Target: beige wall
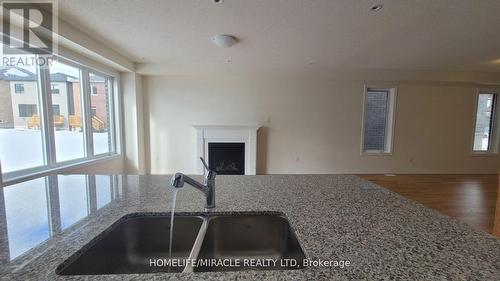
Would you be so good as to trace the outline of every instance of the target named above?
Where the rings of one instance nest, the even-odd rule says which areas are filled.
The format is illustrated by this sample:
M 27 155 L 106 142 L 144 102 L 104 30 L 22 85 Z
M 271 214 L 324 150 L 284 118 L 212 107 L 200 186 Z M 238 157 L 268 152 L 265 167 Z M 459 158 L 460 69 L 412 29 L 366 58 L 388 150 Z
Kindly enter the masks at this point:
M 196 173 L 196 152 L 195 131 L 192 125 L 261 125 L 258 135 L 258 173 L 379 173 L 383 172 L 406 173 L 496 173 L 500 164 L 500 156 L 471 156 L 472 136 L 475 110 L 476 88 L 473 84 L 408 82 L 390 83 L 398 87 L 393 156 L 361 156 L 360 151 L 364 82 L 337 81 L 314 79 L 295 79 L 263 77 L 173 76 L 149 76 L 144 79 L 145 104 L 146 128 L 146 142 L 150 144 L 146 149 L 151 173 L 172 173 L 177 171 Z
M 103 161 L 96 164 L 92 164 L 87 166 L 84 166 L 64 171 L 64 174 L 124 174 L 123 161 L 123 157 Z

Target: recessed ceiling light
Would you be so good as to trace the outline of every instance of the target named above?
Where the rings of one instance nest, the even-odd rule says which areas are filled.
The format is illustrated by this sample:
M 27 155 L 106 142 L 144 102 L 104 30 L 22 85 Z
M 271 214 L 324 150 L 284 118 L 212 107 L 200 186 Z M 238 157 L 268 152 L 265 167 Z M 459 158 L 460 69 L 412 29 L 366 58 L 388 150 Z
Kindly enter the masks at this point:
M 371 11 L 378 11 L 382 9 L 383 7 L 383 5 L 379 4 L 377 5 L 375 5 L 370 8 Z
M 212 1 L 216 4 L 222 4 L 223 2 L 223 0 L 214 0 Z

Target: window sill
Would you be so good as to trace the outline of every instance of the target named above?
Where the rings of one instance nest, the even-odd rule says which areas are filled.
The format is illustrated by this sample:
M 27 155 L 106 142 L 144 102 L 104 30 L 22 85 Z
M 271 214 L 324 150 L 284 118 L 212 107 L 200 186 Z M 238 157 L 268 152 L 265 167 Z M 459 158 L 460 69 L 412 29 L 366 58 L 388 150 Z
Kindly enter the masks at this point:
M 361 156 L 392 156 L 393 153 L 392 152 L 380 151 L 362 151 L 361 154 Z
M 498 157 L 499 155 L 499 153 L 497 152 L 473 152 L 470 154 L 474 157 Z
M 66 171 L 84 167 L 99 163 L 113 160 L 117 159 L 122 158 L 122 154 L 102 154 L 90 159 L 84 159 L 77 162 L 70 162 L 62 163 L 56 166 L 52 167 L 43 167 L 43 169 L 30 171 L 21 175 L 15 172 L 11 172 L 3 174 L 3 182 L 0 182 L 0 186 L 3 187 L 14 184 L 26 181 L 51 174 L 58 173 L 62 173 Z

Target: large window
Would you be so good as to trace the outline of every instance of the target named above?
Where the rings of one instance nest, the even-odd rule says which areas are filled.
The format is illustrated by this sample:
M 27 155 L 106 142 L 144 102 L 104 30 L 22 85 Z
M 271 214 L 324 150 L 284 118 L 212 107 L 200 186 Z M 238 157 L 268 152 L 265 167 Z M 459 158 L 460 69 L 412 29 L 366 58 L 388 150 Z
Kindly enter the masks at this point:
M 392 151 L 392 144 L 393 126 L 395 103 L 395 96 L 396 92 L 395 88 L 366 88 L 364 99 L 363 137 L 362 140 L 362 153 L 372 154 L 391 153 Z
M 497 124 L 498 114 L 498 94 L 491 91 L 481 91 L 478 96 L 474 134 L 473 151 L 476 153 L 494 153 L 498 152 L 498 143 L 499 139 L 498 134 L 499 129 Z
M 115 104 L 114 77 L 60 57 L 47 68 L 37 66 L 21 67 L 0 67 L 0 159 L 5 181 L 53 168 L 77 164 L 81 162 L 116 154 L 116 145 Z
M 43 140 L 42 128 L 44 123 L 41 117 L 44 109 L 40 106 L 41 94 L 38 84 L 39 76 L 37 69 L 31 66 L 8 67 L 0 67 L 0 120 L 3 120 L 0 129 L 0 158 L 3 173 L 7 173 L 37 167 L 41 167 L 45 165 L 46 161 L 44 152 L 45 148 Z M 20 55 L 18 59 L 25 60 L 29 60 L 34 57 L 31 55 Z

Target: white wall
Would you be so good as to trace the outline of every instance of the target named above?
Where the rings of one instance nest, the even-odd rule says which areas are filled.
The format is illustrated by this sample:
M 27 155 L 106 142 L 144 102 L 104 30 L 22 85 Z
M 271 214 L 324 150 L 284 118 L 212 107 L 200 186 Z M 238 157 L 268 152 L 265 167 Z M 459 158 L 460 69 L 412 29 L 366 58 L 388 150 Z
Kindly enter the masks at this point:
M 145 170 L 144 137 L 144 124 L 142 78 L 141 76 L 135 73 L 121 73 L 121 86 L 123 97 L 123 119 L 124 141 L 124 168 L 127 173 L 138 174 L 144 174 Z
M 170 173 L 177 172 L 196 173 L 196 141 L 194 125 L 263 125 L 258 134 L 258 147 L 257 172 L 261 174 L 288 173 L 381 173 L 385 172 L 404 173 L 497 173 L 500 166 L 500 156 L 471 156 L 473 124 L 475 111 L 476 87 L 469 83 L 442 83 L 408 82 L 391 83 L 398 86 L 394 148 L 393 156 L 361 156 L 360 151 L 364 82 L 348 81 L 341 82 L 324 79 L 300 79 L 269 77 L 191 76 L 149 76 L 144 79 L 145 103 L 145 115 L 149 122 L 146 138 L 150 145 L 146 148 L 151 173 Z

